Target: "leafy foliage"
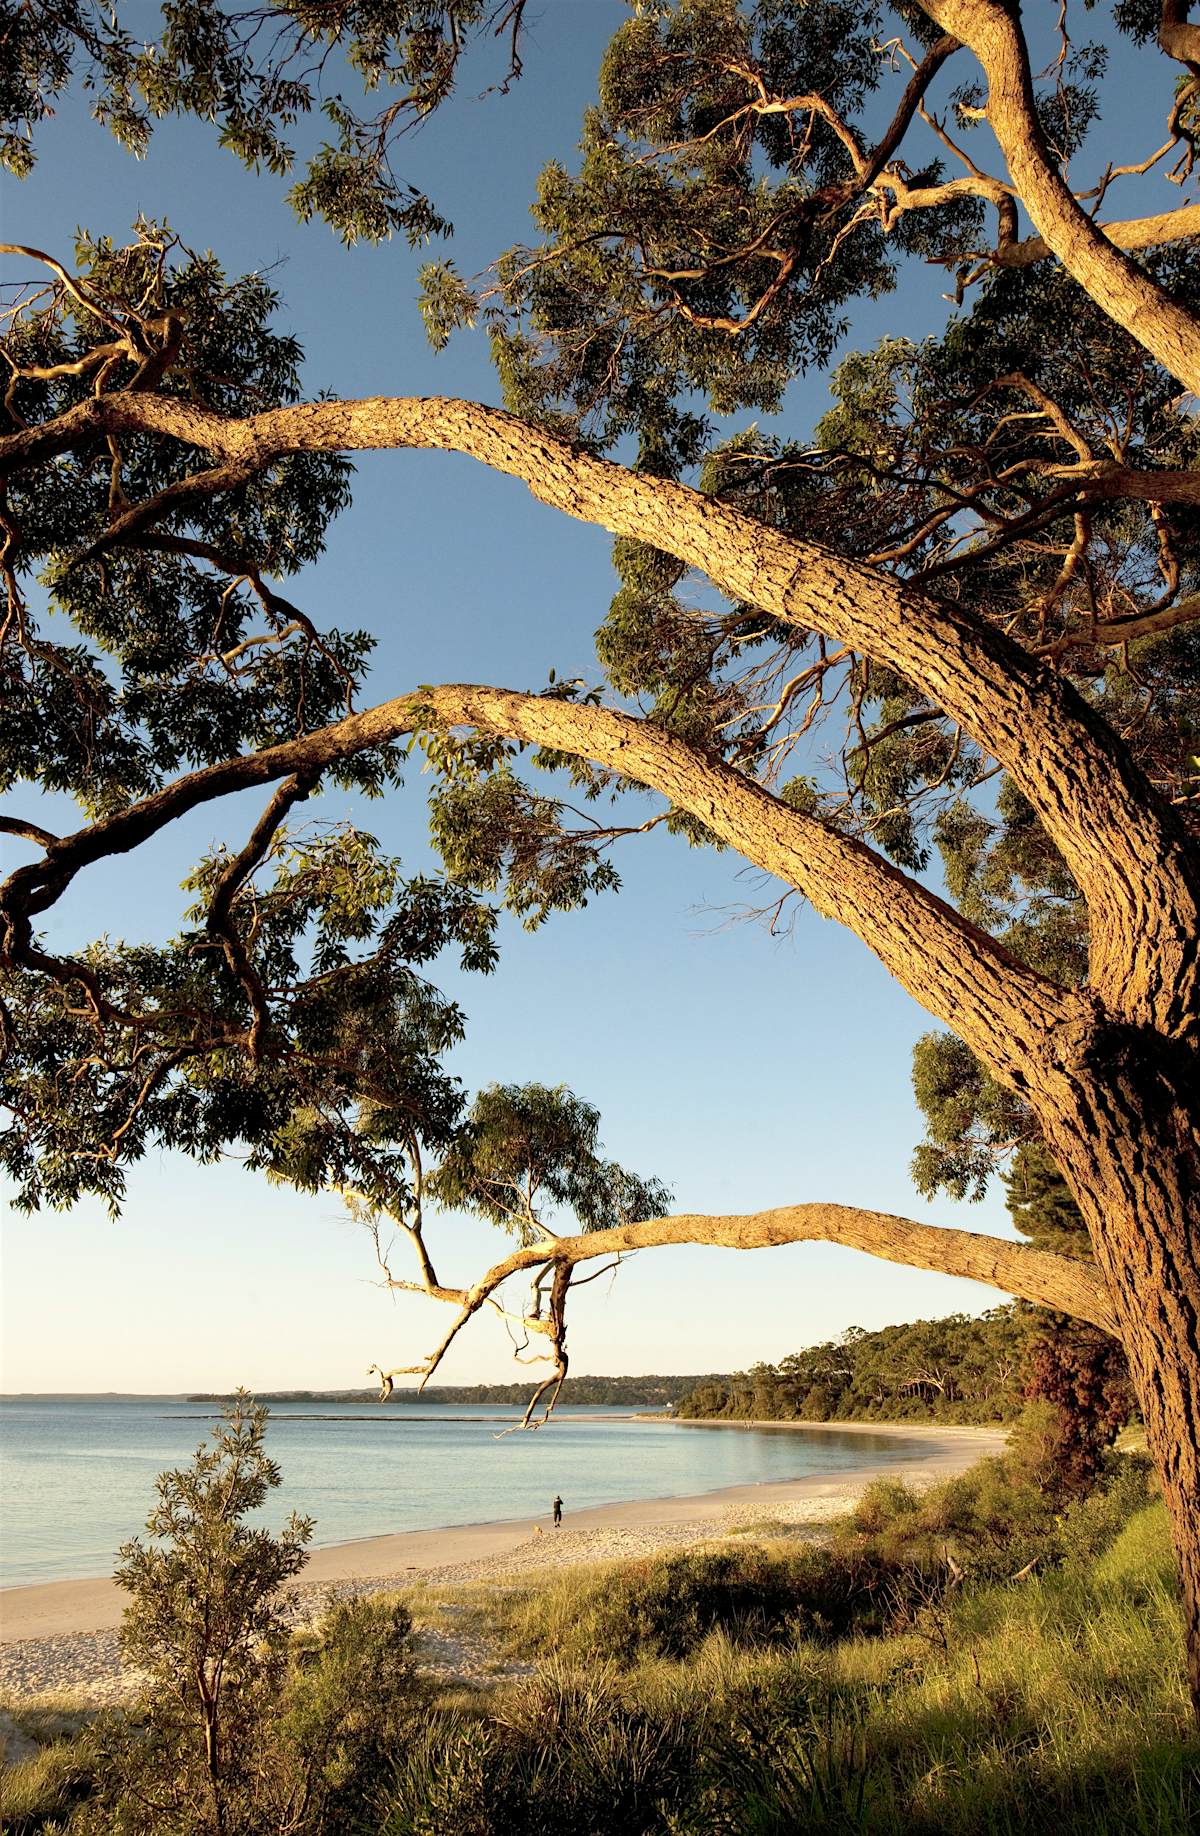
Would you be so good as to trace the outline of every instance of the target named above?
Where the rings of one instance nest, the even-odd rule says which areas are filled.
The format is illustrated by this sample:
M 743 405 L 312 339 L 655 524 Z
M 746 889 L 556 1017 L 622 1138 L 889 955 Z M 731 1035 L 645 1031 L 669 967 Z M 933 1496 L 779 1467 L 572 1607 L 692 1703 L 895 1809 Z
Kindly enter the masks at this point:
M 21 471 L 8 479 L 8 512 L 20 530 L 19 569 L 41 577 L 52 617 L 43 622 L 22 597 L 0 645 L 0 685 L 9 711 L 0 740 L 0 789 L 23 781 L 72 796 L 93 816 L 109 815 L 183 770 L 272 744 L 352 708 L 374 642 L 364 630 L 322 632 L 263 577 L 293 575 L 321 554 L 330 519 L 348 503 L 350 464 L 337 455 L 296 455 L 205 506 L 191 506 L 136 543 L 113 552 L 104 539 L 112 516 L 130 501 L 183 484 L 193 469 L 186 447 L 142 440 L 118 458 L 97 438 L 64 463 Z M 38 423 L 87 400 L 95 386 L 146 388 L 230 415 L 291 403 L 299 398 L 301 353 L 294 339 L 271 328 L 278 298 L 260 274 L 229 278 L 214 257 L 188 251 L 167 226 L 143 221 L 127 247 L 85 237 L 78 246 L 79 279 L 33 288 L 4 337 L 14 369 L 5 400 L 10 429 Z M 369 791 L 397 775 L 388 754 L 368 754 L 342 778 Z
M 242 850 L 200 864 L 188 930 L 164 947 L 99 942 L 75 959 L 53 956 L 34 927 L 73 877 L 62 861 L 115 848 L 111 825 L 178 773 L 299 738 L 355 707 L 372 648 L 368 633 L 321 630 L 271 583 L 312 563 L 349 488 L 343 459 L 309 454 L 196 471 L 182 443 L 139 435 L 55 446 L 53 423 L 118 390 L 238 415 L 295 399 L 300 352 L 270 324 L 275 300 L 259 275 L 235 280 L 148 221 L 128 247 L 85 238 L 77 278 L 46 258 L 47 287 L 20 294 L 6 321 L 8 450 L 21 452 L 1 514 L 7 607 L 0 666 L 13 715 L 0 744 L 0 780 L 70 793 L 98 823 L 73 843 L 6 818 L 46 859 L 17 871 L 4 895 L 14 1008 L 0 1011 L 9 1125 L 2 1158 L 26 1205 L 122 1196 L 123 1168 L 156 1141 L 206 1159 L 235 1146 L 258 1169 L 416 1228 L 424 1189 L 537 1232 L 532 1200 L 514 1211 L 511 1115 L 536 1109 L 544 1197 L 595 1221 L 647 1214 L 661 1193 L 601 1160 L 582 1109 L 565 1119 L 584 1157 L 572 1176 L 545 1091 L 505 1095 L 510 1113 L 470 1115 L 439 1059 L 462 1031 L 460 1014 L 418 973 L 450 947 L 474 970 L 491 967 L 495 895 L 531 927 L 617 883 L 607 846 L 632 825 L 602 824 L 524 783 L 515 746 L 423 729 L 445 879 L 407 881 L 358 828 L 305 836 L 286 826 L 294 805 L 338 783 L 374 794 L 399 780 L 399 753 L 364 736 L 335 770 L 318 761 L 283 784 Z M 550 164 L 538 189 L 536 246 L 508 251 L 483 284 L 429 267 L 423 308 L 432 340 L 483 319 L 509 407 L 593 451 L 621 452 L 644 477 L 687 479 L 710 497 L 970 614 L 1012 672 L 1056 667 L 1120 744 L 1119 756 L 1189 823 L 1197 811 L 1199 523 L 1190 483 L 1200 436 L 1174 381 L 1055 264 L 1021 254 L 1011 185 L 987 176 L 960 144 L 980 106 L 969 84 L 937 116 L 929 87 L 960 51 L 915 8 L 854 10 L 842 0 L 681 0 L 634 10 L 606 57 L 575 172 Z M 610 692 L 690 749 L 919 873 L 939 862 L 963 920 L 1063 987 L 1084 980 L 1089 942 L 1080 891 L 1025 799 L 939 705 L 937 680 L 916 683 L 821 635 L 699 590 L 670 555 L 625 539 L 614 553 L 621 586 L 596 644 L 606 686 L 550 682 L 549 695 L 592 702 Z M 392 133 L 448 96 L 464 45 L 488 27 L 519 29 L 522 12 L 423 1 L 237 12 L 181 0 L 149 49 L 95 7 L 8 9 L 10 162 L 73 72 L 87 72 L 118 133 L 138 147 L 157 113 L 213 117 L 242 159 L 291 169 L 283 133 L 322 98 L 334 133 L 293 196 L 351 237 L 437 228 L 425 201 L 405 198 L 386 165 Z M 932 1128 L 916 1167 L 923 1189 L 975 1193 L 998 1163 L 1069 1233 L 1069 1209 L 1034 1163 L 1044 1148 L 1023 1102 L 1003 1094 L 954 1039 L 923 1042 L 916 1072 Z M 884 293 L 904 260 L 945 266 L 963 311 L 935 336 L 841 356 L 821 422 L 786 438 L 735 418 L 783 409 L 792 379 L 839 356 L 851 301 Z M 1068 43 L 1038 82 L 1037 109 L 1057 160 L 1088 158 L 1106 60 L 1100 47 Z M 1197 248 L 1180 240 L 1142 258 L 1165 291 L 1189 299 L 1200 282 Z M 320 84 L 340 56 L 370 89 L 400 89 L 371 123 Z M 620 778 L 547 751 L 533 765 L 569 769 L 585 801 L 623 793 Z M 699 844 L 711 839 L 700 818 L 669 809 L 666 824 Z M 1178 106 L 1170 129 L 1182 178 L 1194 152 Z M 1117 30 L 1144 39 L 1145 9 L 1120 7 Z
M 150 1831 L 164 1814 L 176 1830 L 221 1832 L 255 1828 L 269 1773 L 262 1742 L 287 1664 L 288 1631 L 281 1611 L 280 1588 L 302 1569 L 313 1523 L 294 1514 L 278 1537 L 248 1521 L 282 1478 L 263 1446 L 268 1411 L 241 1391 L 206 1446 L 199 1447 L 190 1469 L 167 1472 L 158 1478 L 158 1502 L 147 1521 L 151 1544 L 134 1539 L 122 1547 L 115 1580 L 131 1597 L 120 1632 L 123 1657 L 153 1680 L 147 1699 L 144 1745 L 126 1756 L 149 1786 L 148 1801 L 138 1790 L 122 1790 L 108 1829 Z
M 209 896 L 194 909 L 194 924 L 163 949 L 104 942 L 85 959 L 99 997 L 117 1019 L 97 1053 L 94 1016 L 71 1008 L 56 985 L 31 975 L 16 978 L 10 995 L 26 1014 L 4 1062 L 4 1087 L 14 1118 L 0 1136 L 0 1152 L 26 1207 L 67 1204 L 89 1190 L 119 1205 L 126 1166 L 155 1142 L 207 1161 L 236 1140 L 251 1167 L 310 1191 L 349 1186 L 382 1207 L 404 1207 L 422 1154 L 442 1148 L 452 1137 L 464 1105 L 461 1087 L 443 1066 L 443 1054 L 462 1036 L 463 1016 L 419 971 L 445 948 L 456 948 L 465 968 L 487 971 L 494 962 L 493 913 L 460 890 L 421 876 L 407 881 L 367 834 L 319 827 L 276 834 L 261 868 L 240 884 L 228 917 L 235 944 L 254 936 L 257 966 L 251 979 L 238 976 L 237 955 L 207 921 Z M 229 870 L 228 856 L 203 862 L 191 884 L 207 896 Z M 52 1102 L 60 1065 L 82 1060 L 82 1075 Z M 247 1048 L 256 1006 L 266 1019 L 257 1054 Z
M 760 1420 L 911 1420 L 1012 1421 L 1021 1410 L 1027 1340 L 1035 1310 L 1020 1305 L 992 1309 L 979 1318 L 960 1314 L 869 1331 L 854 1327 L 838 1338 L 789 1355 L 776 1365 L 759 1364 L 729 1380 L 709 1381 L 677 1405 L 677 1415 Z
M 157 120 L 187 114 L 216 127 L 219 142 L 249 168 L 286 176 L 296 169 L 296 151 L 288 135 L 317 111 L 329 135 L 311 155 L 288 196 L 300 218 L 323 217 L 346 244 L 403 234 L 413 246 L 452 227 L 423 192 L 395 175 L 390 158 L 397 136 L 441 106 L 454 90 L 460 60 L 473 39 L 501 35 L 508 26 L 509 65 L 495 86 L 506 90 L 521 72 L 517 47 L 523 7 L 513 4 L 497 28 L 485 0 L 357 0 L 331 7 L 316 0 L 226 8 L 207 0 L 174 0 L 162 5 L 159 35 L 140 41 L 120 20 L 119 11 L 85 0 L 50 6 L 46 0 L 5 0 L 0 7 L 0 37 L 6 49 L 0 82 L 0 164 L 22 178 L 34 168 L 34 132 L 74 76 L 92 97 L 92 112 L 131 153 L 144 155 Z M 377 91 L 391 92 L 373 115 L 359 110 Z M 358 85 L 363 99 L 357 107 L 334 83 Z
M 427 1187 L 428 1195 L 447 1207 L 471 1210 L 504 1229 L 517 1231 L 523 1243 L 542 1238 L 546 1209 L 567 1208 L 584 1232 L 661 1216 L 670 1204 L 670 1193 L 658 1180 L 640 1178 L 599 1154 L 599 1112 L 565 1088 L 532 1084 L 523 1087 L 493 1085 L 480 1092 Z

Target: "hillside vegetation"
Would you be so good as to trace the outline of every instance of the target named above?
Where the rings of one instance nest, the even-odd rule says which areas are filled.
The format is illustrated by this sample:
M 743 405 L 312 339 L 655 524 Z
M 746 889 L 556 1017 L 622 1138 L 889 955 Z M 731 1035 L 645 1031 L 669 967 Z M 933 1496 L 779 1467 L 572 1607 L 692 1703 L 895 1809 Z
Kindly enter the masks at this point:
M 977 1318 L 963 1314 L 884 1327 L 871 1332 L 854 1326 L 839 1337 L 788 1355 L 777 1364 L 763 1362 L 731 1378 L 704 1379 L 676 1405 L 678 1416 L 765 1420 L 960 1420 L 966 1422 L 1008 1422 L 1018 1417 L 1028 1394 L 1032 1348 L 1046 1314 L 1023 1305 L 994 1308 Z

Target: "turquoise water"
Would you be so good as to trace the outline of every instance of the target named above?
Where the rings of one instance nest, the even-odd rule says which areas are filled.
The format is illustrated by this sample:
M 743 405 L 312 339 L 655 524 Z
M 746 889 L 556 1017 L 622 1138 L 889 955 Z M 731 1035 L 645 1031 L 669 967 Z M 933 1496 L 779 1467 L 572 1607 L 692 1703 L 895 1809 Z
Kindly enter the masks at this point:
M 545 1515 L 556 1491 L 570 1511 L 627 1499 L 689 1495 L 728 1486 L 789 1479 L 922 1452 L 884 1436 L 622 1420 L 601 1409 L 565 1408 L 537 1432 L 501 1434 L 515 1418 L 512 1409 L 449 1405 L 393 1406 L 283 1403 L 272 1406 L 267 1443 L 284 1476 L 267 1515 L 278 1525 L 293 1509 L 316 1518 L 314 1547 L 403 1530 Z M 217 1413 L 211 1406 L 152 1399 L 0 1402 L 0 1587 L 108 1574 L 118 1545 L 143 1528 L 159 1471 L 186 1463 Z

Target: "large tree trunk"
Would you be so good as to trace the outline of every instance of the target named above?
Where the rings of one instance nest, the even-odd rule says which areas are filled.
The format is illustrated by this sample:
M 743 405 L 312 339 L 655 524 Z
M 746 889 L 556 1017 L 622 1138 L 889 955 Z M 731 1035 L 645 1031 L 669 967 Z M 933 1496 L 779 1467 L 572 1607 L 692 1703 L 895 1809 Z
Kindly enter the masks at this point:
M 1182 1578 L 1189 1684 L 1200 1715 L 1200 1137 L 1196 1101 L 1200 1072 L 1194 1055 L 1133 1029 L 1102 1028 L 1085 1062 L 1075 1065 L 1071 1096 L 1056 1118 L 1043 1114 L 1049 1140 L 1088 1225 L 1097 1264 L 1107 1286 L 1145 1420 L 1148 1445 L 1161 1482 Z

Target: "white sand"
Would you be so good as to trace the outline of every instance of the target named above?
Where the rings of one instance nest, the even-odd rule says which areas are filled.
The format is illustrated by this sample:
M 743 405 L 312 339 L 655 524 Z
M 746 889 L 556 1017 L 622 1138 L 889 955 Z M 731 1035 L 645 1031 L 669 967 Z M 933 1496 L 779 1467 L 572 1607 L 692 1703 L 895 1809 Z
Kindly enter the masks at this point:
M 527 1520 L 467 1525 L 369 1538 L 315 1550 L 294 1589 L 296 1617 L 304 1620 L 320 1607 L 329 1590 L 378 1592 L 428 1581 L 495 1580 L 573 1563 L 626 1559 L 710 1539 L 754 1522 L 819 1523 L 843 1510 L 882 1472 L 919 1486 L 945 1478 L 1000 1450 L 1005 1438 L 1002 1429 L 911 1424 L 769 1424 L 844 1433 L 882 1434 L 914 1442 L 914 1458 L 881 1462 L 864 1458 L 863 1466 L 787 1481 L 730 1487 L 697 1496 L 621 1502 L 578 1512 L 567 1511 L 566 1524 L 556 1532 L 547 1518 L 535 1526 Z M 72 1689 L 98 1701 L 124 1691 L 115 1632 L 128 1597 L 109 1579 L 58 1582 L 0 1590 L 0 1689 L 20 1696 Z

